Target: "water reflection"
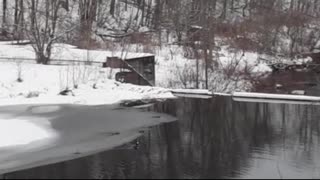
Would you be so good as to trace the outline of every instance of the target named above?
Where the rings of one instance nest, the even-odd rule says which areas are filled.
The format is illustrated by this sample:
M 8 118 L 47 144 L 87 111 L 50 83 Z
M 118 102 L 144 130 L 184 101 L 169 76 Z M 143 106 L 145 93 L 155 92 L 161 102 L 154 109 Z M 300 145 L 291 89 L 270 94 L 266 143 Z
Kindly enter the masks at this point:
M 179 117 L 179 121 L 155 127 L 144 133 L 137 141 L 107 152 L 81 159 L 5 175 L 5 178 L 104 178 L 187 178 L 319 178 L 320 158 L 320 135 L 319 124 L 320 110 L 318 106 L 287 105 L 275 104 L 247 103 L 233 102 L 231 98 L 218 97 L 211 100 L 189 99 L 170 100 L 166 102 L 155 105 L 151 110 L 167 113 Z

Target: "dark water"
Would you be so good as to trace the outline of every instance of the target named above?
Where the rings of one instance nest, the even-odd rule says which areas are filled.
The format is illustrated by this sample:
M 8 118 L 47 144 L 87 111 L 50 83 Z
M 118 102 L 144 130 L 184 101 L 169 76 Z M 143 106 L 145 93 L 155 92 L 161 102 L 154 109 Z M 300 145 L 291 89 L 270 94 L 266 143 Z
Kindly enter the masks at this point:
M 320 172 L 320 107 L 315 106 L 247 103 L 234 102 L 229 98 L 219 97 L 211 100 L 189 99 L 170 100 L 156 105 L 153 110 L 167 113 L 178 116 L 179 121 L 152 128 L 136 141 L 113 150 L 86 158 L 4 175 L 6 178 L 139 178 L 232 178 L 320 178 Z

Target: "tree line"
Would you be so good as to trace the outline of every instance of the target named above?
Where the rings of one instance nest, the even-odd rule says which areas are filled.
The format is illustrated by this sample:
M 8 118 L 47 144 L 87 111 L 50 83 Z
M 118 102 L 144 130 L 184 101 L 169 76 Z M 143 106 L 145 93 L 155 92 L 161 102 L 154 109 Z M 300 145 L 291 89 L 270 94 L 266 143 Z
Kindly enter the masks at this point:
M 157 37 L 158 45 L 165 43 L 176 44 L 194 49 L 194 56 L 203 59 L 207 67 L 217 66 L 213 60 L 215 56 L 215 51 L 222 40 L 232 47 L 245 51 L 251 51 L 273 55 L 280 53 L 290 57 L 303 52 L 308 52 L 316 50 L 320 39 L 319 25 L 320 1 L 316 0 L 173 0 L 51 0 L 16 0 L 12 1 L 2 0 L 1 7 L 2 13 L 1 40 L 30 40 L 35 51 L 38 63 L 47 64 L 50 60 L 52 45 L 57 42 L 69 42 L 89 49 L 97 38 L 119 40 L 130 37 L 137 33 L 151 33 L 153 37 Z

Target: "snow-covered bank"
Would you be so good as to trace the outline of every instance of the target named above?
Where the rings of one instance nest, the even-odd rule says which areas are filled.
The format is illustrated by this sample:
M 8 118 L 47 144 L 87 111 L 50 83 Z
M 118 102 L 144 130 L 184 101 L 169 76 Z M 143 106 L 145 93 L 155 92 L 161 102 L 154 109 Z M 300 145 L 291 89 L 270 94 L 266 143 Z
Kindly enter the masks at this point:
M 130 99 L 166 98 L 172 98 L 174 97 L 168 89 L 158 87 L 140 86 L 129 84 L 123 84 L 111 79 L 117 70 L 105 69 L 98 67 L 81 65 L 63 66 L 59 66 L 49 65 L 49 66 L 25 63 L 17 64 L 13 62 L 0 62 L 0 105 L 33 104 L 77 104 L 88 105 L 111 104 L 119 102 L 123 100 Z M 58 95 L 61 92 L 68 89 L 73 91 L 66 96 Z
M 226 45 L 221 45 L 219 50 L 215 51 L 215 62 L 217 63 L 217 67 L 208 70 L 208 74 L 209 90 L 213 92 L 226 93 L 230 93 L 234 91 L 248 91 L 253 87 L 247 75 L 249 75 L 254 78 L 271 72 L 272 70 L 266 62 L 260 61 L 261 57 L 265 57 L 267 55 L 260 55 L 257 53 L 252 52 L 234 51 L 230 50 Z M 173 45 L 169 45 L 155 51 L 157 62 L 156 70 L 157 84 L 162 87 L 179 88 L 187 88 L 191 89 L 196 87 L 195 82 L 197 74 L 199 77 L 199 87 L 204 88 L 205 75 L 203 59 L 199 59 L 199 73 L 196 72 L 197 61 L 194 56 L 192 49 L 185 48 Z
M 243 92 L 251 90 L 253 86 L 252 80 L 267 75 L 271 70 L 268 63 L 274 63 L 276 58 L 251 52 L 233 51 L 225 45 L 220 45 L 221 49 L 217 50 L 215 58 L 218 66 L 212 69 L 209 68 L 208 77 L 209 91 L 203 90 L 182 90 L 185 89 L 193 89 L 196 85 L 196 65 L 197 61 L 189 50 L 175 45 L 165 45 L 161 48 L 157 48 L 153 49 L 156 59 L 156 87 L 146 87 L 120 83 L 113 80 L 119 69 L 101 68 L 102 64 L 107 57 L 116 56 L 126 58 L 130 58 L 153 55 L 146 53 L 142 53 L 145 47 L 135 44 L 128 45 L 126 49 L 116 44 L 113 51 L 103 50 L 91 50 L 79 49 L 74 46 L 66 44 L 55 44 L 53 50 L 52 57 L 55 61 L 59 60 L 72 61 L 72 60 L 98 62 L 96 65 L 85 65 L 85 63 L 75 62 L 68 63 L 62 66 L 54 65 L 47 66 L 35 64 L 34 53 L 31 45 L 14 45 L 13 42 L 0 42 L 0 86 L 0 105 L 35 104 L 77 104 L 88 105 L 111 104 L 126 100 L 158 98 L 174 98 L 172 91 L 176 95 L 181 95 L 185 97 L 194 94 L 198 94 L 197 97 L 211 97 L 212 92 L 226 94 L 228 95 L 233 92 L 239 91 Z M 203 66 L 203 62 L 200 61 L 198 78 L 200 88 L 204 88 L 205 82 Z M 72 90 L 67 96 L 57 95 L 64 90 Z M 297 60 L 295 63 L 300 63 L 307 59 L 301 59 L 302 61 Z M 22 61 L 27 58 L 29 61 Z
M 197 98 L 209 99 L 212 98 L 213 94 L 213 93 L 207 90 L 193 89 L 174 89 L 170 91 L 174 94 L 172 95 L 174 95 L 178 97 L 182 97 Z
M 273 94 L 259 93 L 255 93 L 237 92 L 232 93 L 233 97 L 242 98 L 249 98 L 266 99 L 271 99 L 288 100 L 306 101 L 309 101 L 320 102 L 320 97 L 307 96 L 301 95 L 291 95 Z
M 216 52 L 215 60 L 219 65 L 219 69 L 209 69 L 209 89 L 214 92 L 229 93 L 236 90 L 249 90 L 253 86 L 246 76 L 238 72 L 245 72 L 253 76 L 260 75 L 272 71 L 265 62 L 260 62 L 260 55 L 256 53 L 238 51 L 234 52 L 228 49 L 228 46 L 221 45 L 221 50 Z M 156 58 L 156 85 L 165 88 L 195 88 L 196 64 L 196 60 L 193 55 L 192 50 L 175 45 L 165 45 L 161 47 L 151 47 L 147 52 L 153 53 Z M 79 49 L 74 46 L 66 44 L 55 44 L 52 51 L 52 59 L 56 60 L 73 61 L 71 60 L 97 62 L 99 63 L 95 65 L 101 66 L 103 61 L 104 63 L 107 57 L 117 56 L 124 58 L 130 58 L 153 55 L 153 54 L 140 52 L 146 52 L 145 46 L 136 44 L 131 44 L 125 47 L 115 44 L 112 50 L 93 50 Z M 13 42 L 0 42 L 0 58 L 3 62 L 7 57 L 11 61 L 17 62 L 17 66 L 22 59 L 29 59 L 28 63 L 34 63 L 35 56 L 31 45 L 14 45 Z M 200 87 L 203 88 L 204 76 L 203 63 L 200 59 L 200 70 L 199 75 Z M 88 68 L 80 68 L 78 64 L 73 65 L 75 66 L 70 66 L 68 71 L 83 71 Z M 90 71 L 99 74 L 100 69 L 96 67 L 95 71 Z M 109 77 L 115 74 L 116 70 L 112 70 Z M 78 76 L 76 72 L 69 77 Z
M 105 62 L 107 57 L 116 56 L 127 58 L 132 58 L 151 55 L 144 53 L 123 53 L 120 51 L 106 51 L 92 50 L 88 51 L 83 49 L 79 49 L 73 46 L 66 44 L 55 44 L 53 50 L 52 59 L 71 61 L 73 60 L 82 61 L 101 62 L 93 66 L 78 62 L 73 62 L 63 66 L 53 65 L 47 66 L 35 64 L 35 53 L 30 45 L 14 45 L 13 42 L 0 42 L 0 105 L 33 104 L 80 104 L 87 105 L 112 104 L 123 100 L 130 99 L 159 98 L 169 98 L 174 96 L 169 91 L 163 88 L 145 87 L 119 83 L 113 80 L 119 69 L 102 68 L 102 62 Z M 57 95 L 61 92 L 68 90 L 72 91 L 66 96 Z
M 101 63 L 94 66 L 86 65 L 82 63 L 72 63 L 62 66 L 53 65 L 47 66 L 35 64 L 34 58 L 34 53 L 31 45 L 14 45 L 13 42 L 0 42 L 0 57 L 2 61 L 0 61 L 0 105 L 33 104 L 81 104 L 86 105 L 109 104 L 115 103 L 122 100 L 131 99 L 160 98 L 170 98 L 174 97 L 168 88 L 194 88 L 193 77 L 196 60 L 187 58 L 183 56 L 184 50 L 178 46 L 170 46 L 162 48 L 155 52 L 156 56 L 156 85 L 161 87 L 145 87 L 119 83 L 113 80 L 115 75 L 120 70 L 116 69 L 101 68 L 103 62 L 110 56 L 116 56 L 130 58 L 152 55 L 145 53 L 141 53 L 140 48 L 132 45 L 123 53 L 120 46 L 113 51 L 97 50 L 89 50 L 79 49 L 74 46 L 66 44 L 56 44 L 53 49 L 52 58 L 55 59 L 65 60 L 92 61 Z M 236 79 L 226 76 L 224 70 L 218 70 L 210 74 L 210 90 L 217 92 L 230 92 L 234 90 L 246 90 L 251 87 L 249 81 L 242 79 Z M 246 63 L 253 67 L 253 72 L 264 72 L 269 71 L 265 64 L 256 66 L 256 56 L 247 54 L 247 58 L 241 60 L 242 69 Z M 225 50 L 223 50 L 224 57 L 221 60 L 221 66 L 226 68 L 228 64 L 233 63 L 231 55 Z M 73 90 L 68 96 L 59 96 L 58 94 L 65 90 Z M 203 72 L 199 75 L 203 77 Z M 7 60 L 4 58 L 12 58 Z
M 0 131 L 5 130 L 0 135 L 0 174 L 26 169 L 78 158 L 104 151 L 132 141 L 138 137 L 141 130 L 145 130 L 145 128 L 167 122 L 173 122 L 175 118 L 163 114 L 147 112 L 135 109 L 122 109 L 115 105 L 93 106 L 65 105 L 43 105 L 39 106 L 29 105 L 19 106 L 5 106 L 0 108 Z
M 234 101 L 245 102 L 253 102 L 258 103 L 256 102 L 264 103 L 268 103 L 287 104 L 293 104 L 312 105 L 320 105 L 320 97 L 311 96 L 299 95 L 295 95 L 275 94 L 256 93 L 238 92 L 234 92 L 232 95 Z

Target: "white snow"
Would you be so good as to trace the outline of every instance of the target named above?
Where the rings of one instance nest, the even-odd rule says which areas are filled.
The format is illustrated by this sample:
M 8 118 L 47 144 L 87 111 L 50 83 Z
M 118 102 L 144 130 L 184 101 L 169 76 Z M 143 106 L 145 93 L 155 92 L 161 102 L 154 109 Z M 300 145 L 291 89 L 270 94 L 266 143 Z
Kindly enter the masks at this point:
M 305 95 L 306 93 L 306 91 L 302 90 L 294 90 L 290 93 L 292 94 L 299 95 Z
M 211 93 L 209 90 L 195 89 L 174 89 L 170 91 L 174 94 L 172 95 L 174 95 L 178 97 L 197 98 L 208 99 L 209 99 L 213 97 L 212 91 Z
M 139 99 L 162 98 L 172 98 L 174 97 L 168 89 L 157 87 L 141 86 L 119 83 L 112 79 L 118 70 L 86 65 L 73 65 L 65 66 L 43 65 L 24 63 L 4 62 L 0 62 L 0 106 L 8 105 L 27 104 L 78 104 L 89 105 L 112 104 L 128 99 Z M 73 90 L 73 95 L 65 96 L 57 95 L 62 91 L 68 89 Z M 17 80 L 20 75 L 23 82 L 18 82 Z
M 38 125 L 22 119 L 15 119 L 5 120 L 0 118 L 0 149 L 3 148 L 8 148 L 14 146 L 18 146 L 27 145 L 34 142 L 42 140 L 51 139 L 55 138 L 56 134 L 53 132 L 46 129 L 45 128 Z
M 233 97 L 238 98 L 253 98 L 270 99 L 286 100 L 290 100 L 307 101 L 311 101 L 320 102 L 320 97 L 309 96 L 299 95 L 292 95 L 274 94 L 257 93 L 239 92 L 234 92 L 232 95 Z
M 99 63 L 91 66 L 73 62 L 63 66 L 53 65 L 47 66 L 35 64 L 34 60 L 35 56 L 31 45 L 13 45 L 12 42 L 0 42 L 0 85 L 0 105 L 31 104 L 54 104 L 58 103 L 63 104 L 83 104 L 90 105 L 109 104 L 116 103 L 122 100 L 129 99 L 164 98 L 174 98 L 171 92 L 172 88 L 195 88 L 194 78 L 196 60 L 184 57 L 186 51 L 178 46 L 165 46 L 155 51 L 156 59 L 156 85 L 160 87 L 145 87 L 119 83 L 113 80 L 115 74 L 120 69 L 100 68 L 107 57 L 115 56 L 129 58 L 133 58 L 153 55 L 148 53 L 139 53 L 144 51 L 144 47 L 132 45 L 123 51 L 120 47 L 115 47 L 114 51 L 78 49 L 74 46 L 66 44 L 55 44 L 53 50 L 52 59 L 86 61 L 97 62 Z M 219 52 L 221 56 L 219 59 L 220 69 L 215 69 L 209 72 L 209 77 L 210 91 L 220 93 L 230 93 L 234 91 L 245 91 L 251 88 L 251 83 L 243 77 L 235 74 L 229 75 L 225 74 L 234 70 L 241 71 L 246 69 L 253 74 L 257 74 L 270 72 L 270 69 L 266 63 L 258 63 L 259 56 L 254 53 L 229 52 L 225 46 Z M 73 90 L 73 95 L 65 96 L 58 96 L 57 94 L 65 89 Z M 199 75 L 200 81 L 200 87 L 204 89 L 204 73 L 202 70 Z M 197 91 L 197 93 L 208 93 L 208 91 Z M 17 82 L 18 78 L 24 82 Z
M 173 89 L 172 92 L 174 93 L 178 93 L 193 94 L 201 94 L 208 95 L 212 95 L 212 92 L 208 91 L 210 90 L 195 89 Z
M 115 51 L 97 50 L 92 50 L 80 49 L 74 46 L 66 44 L 62 44 L 56 43 L 58 44 L 54 44 L 52 52 L 52 59 L 56 60 L 75 61 L 80 61 L 101 62 L 105 62 L 107 57 L 117 57 L 125 59 L 137 58 L 142 57 L 149 56 L 153 56 L 153 54 L 147 53 L 140 53 L 124 52 L 120 50 Z M 7 41 L 5 42 L 0 42 L 0 58 L 21 59 L 25 59 L 30 60 L 35 59 L 34 51 L 31 45 L 15 45 L 16 41 Z
M 113 80 L 116 73 L 119 72 L 119 69 L 101 68 L 102 64 L 92 66 L 79 63 L 72 63 L 68 65 L 61 66 L 53 65 L 47 66 L 35 64 L 34 53 L 31 45 L 12 45 L 13 42 L 0 42 L 0 57 L 2 61 L 0 61 L 0 105 L 33 104 L 69 104 L 67 103 L 78 104 L 95 105 L 116 103 L 122 100 L 129 99 L 164 98 L 174 98 L 169 89 L 153 87 L 146 87 L 119 83 Z M 153 55 L 146 53 L 123 53 L 120 51 L 97 51 L 78 49 L 72 45 L 64 44 L 56 44 L 53 49 L 52 59 L 85 61 L 104 62 L 107 57 L 116 56 L 130 58 Z M 59 96 L 56 94 L 67 89 L 73 90 L 74 96 Z M 19 76 L 23 82 L 17 82 Z M 78 85 L 78 88 L 73 88 Z
M 230 93 L 237 90 L 246 91 L 252 89 L 252 84 L 247 80 L 245 76 L 240 76 L 236 73 L 246 71 L 253 76 L 258 76 L 263 75 L 272 71 L 266 62 L 260 62 L 260 56 L 256 53 L 237 51 L 233 52 L 226 46 L 221 45 L 221 50 L 217 50 L 215 57 L 219 67 L 212 70 L 209 68 L 209 90 L 213 92 L 226 93 Z M 195 87 L 196 67 L 196 59 L 194 59 L 194 54 L 192 49 L 184 48 L 172 45 L 170 46 L 165 46 L 155 52 L 157 61 L 156 70 L 156 82 L 159 86 L 171 88 L 186 89 Z M 200 69 L 204 67 L 203 61 L 200 60 L 199 66 L 200 68 L 199 76 L 200 84 L 200 88 L 205 88 L 204 84 L 205 78 L 204 69 Z
M 133 108 L 123 109 L 116 105 L 91 106 L 73 105 L 20 105 L 18 106 L 5 106 L 0 108 L 0 174 L 31 168 L 74 159 L 91 155 L 119 146 L 132 141 L 141 135 L 138 131 L 163 123 L 175 121 L 176 118 L 164 114 L 148 112 Z
M 178 97 L 189 98 L 205 99 L 211 99 L 212 97 L 212 95 L 199 94 L 191 93 L 192 94 L 188 93 L 190 94 L 186 93 L 173 93 L 174 95 Z
M 292 100 L 271 99 L 255 98 L 245 98 L 241 97 L 239 98 L 237 97 L 233 97 L 234 102 L 235 101 L 242 102 L 261 103 L 278 104 L 286 104 L 303 105 L 320 105 L 320 102 L 316 101 L 310 101 Z

